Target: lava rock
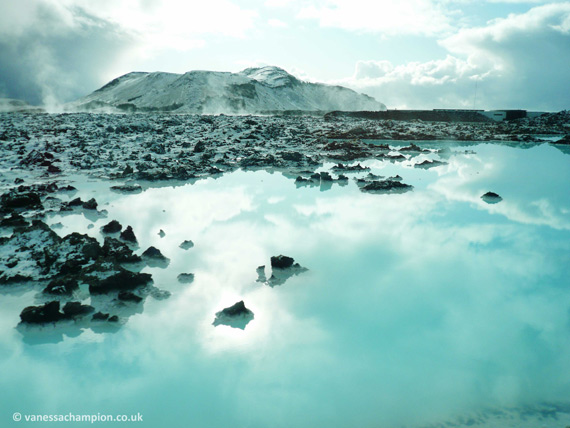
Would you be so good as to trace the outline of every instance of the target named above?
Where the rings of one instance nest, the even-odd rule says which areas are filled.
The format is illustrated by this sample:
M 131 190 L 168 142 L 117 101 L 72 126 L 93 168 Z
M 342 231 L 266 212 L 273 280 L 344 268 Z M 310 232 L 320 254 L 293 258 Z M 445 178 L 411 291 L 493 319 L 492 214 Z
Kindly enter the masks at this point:
M 103 294 L 115 290 L 132 290 L 146 285 L 152 281 L 152 275 L 145 273 L 138 273 L 132 272 L 122 269 L 117 273 L 99 281 L 94 283 L 89 286 L 89 292 L 92 294 Z
M 63 308 L 64 315 L 70 318 L 75 318 L 84 316 L 93 313 L 95 309 L 89 305 L 83 305 L 79 302 L 67 302 Z
M 413 189 L 413 186 L 397 181 L 386 179 L 388 180 L 377 181 L 373 181 L 369 182 L 365 185 L 360 188 L 361 191 L 371 193 L 402 193 Z
M 233 328 L 245 329 L 246 325 L 255 317 L 252 311 L 245 307 L 244 301 L 240 301 L 231 306 L 232 307 L 225 308 L 221 311 L 216 313 L 216 317 L 213 323 L 214 326 L 221 325 L 227 325 Z
M 272 256 L 271 259 L 271 266 L 274 270 L 275 268 L 279 269 L 284 269 L 292 267 L 294 263 L 294 259 L 290 257 L 282 255 L 278 255 L 280 256 Z
M 179 247 L 185 250 L 187 250 L 193 247 L 194 247 L 194 245 L 193 241 L 189 240 L 186 240 L 180 244 Z
M 155 248 L 154 246 L 150 246 L 149 248 L 142 253 L 142 257 L 145 258 L 150 258 L 160 260 L 167 260 L 167 258 L 161 253 L 159 249 Z
M 15 212 L 12 212 L 10 216 L 10 217 L 2 219 L 0 222 L 0 227 L 25 227 L 29 226 L 29 222 L 25 220 L 25 218 L 21 215 Z
M 96 210 L 98 205 L 98 204 L 94 198 L 91 198 L 91 199 L 85 202 L 83 202 L 82 207 L 85 209 L 92 210 Z
M 79 288 L 77 280 L 70 278 L 58 278 L 53 280 L 44 288 L 43 293 L 48 294 L 63 296 L 68 296 L 72 295 L 74 291 L 78 290 Z
M 122 228 L 122 225 L 118 222 L 119 221 L 113 220 L 107 224 L 102 227 L 102 232 L 107 234 L 111 234 L 120 232 Z
M 124 193 L 137 194 L 142 192 L 142 187 L 139 185 L 123 184 L 125 185 L 121 185 L 111 186 L 110 189 L 115 192 L 120 193 Z
M 124 243 L 114 238 L 110 237 L 105 237 L 104 243 L 102 249 L 103 257 L 110 258 L 119 263 L 138 263 L 142 261 L 141 257 L 133 253 L 133 251 Z
M 135 244 L 137 243 L 137 239 L 131 226 L 129 224 L 125 230 L 121 232 L 120 237 L 122 240 Z
M 69 207 L 73 207 L 82 206 L 83 204 L 83 200 L 82 202 L 81 198 L 77 197 L 67 203 L 67 206 Z
M 122 301 L 127 301 L 131 302 L 138 303 L 142 302 L 143 298 L 129 291 L 120 291 L 118 295 L 118 299 Z
M 416 168 L 420 168 L 427 169 L 443 165 L 446 165 L 447 163 L 442 161 L 436 160 L 427 160 L 427 159 L 422 162 L 418 163 L 413 166 Z
M 14 191 L 9 192 L 5 193 L 0 197 L 0 204 L 3 208 L 8 210 L 17 209 L 38 209 L 42 208 L 40 197 L 37 193 L 34 192 L 18 193 Z
M 60 307 L 59 301 L 53 301 L 39 306 L 30 306 L 23 309 L 20 315 L 21 323 L 35 324 L 54 323 L 66 317 L 59 311 Z
M 490 192 L 490 191 L 481 196 L 482 200 L 489 204 L 493 204 L 498 203 L 502 201 L 502 197 L 497 194 L 498 193 Z
M 103 313 L 99 311 L 92 316 L 92 321 L 105 321 L 109 319 L 109 314 L 107 313 Z

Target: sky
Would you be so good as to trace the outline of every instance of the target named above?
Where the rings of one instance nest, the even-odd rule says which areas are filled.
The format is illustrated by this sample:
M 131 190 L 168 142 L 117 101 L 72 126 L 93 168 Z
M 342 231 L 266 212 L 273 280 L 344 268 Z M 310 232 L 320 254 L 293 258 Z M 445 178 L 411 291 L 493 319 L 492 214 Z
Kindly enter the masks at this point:
M 192 70 L 238 71 L 251 66 L 276 65 L 305 80 L 346 86 L 374 97 L 391 108 L 460 108 L 493 109 L 516 108 L 543 111 L 557 111 L 570 108 L 570 1 L 514 0 L 210 0 L 0 0 L 0 97 L 19 98 L 36 105 L 53 105 L 74 100 L 90 93 L 114 78 L 132 71 L 160 71 L 182 73 Z

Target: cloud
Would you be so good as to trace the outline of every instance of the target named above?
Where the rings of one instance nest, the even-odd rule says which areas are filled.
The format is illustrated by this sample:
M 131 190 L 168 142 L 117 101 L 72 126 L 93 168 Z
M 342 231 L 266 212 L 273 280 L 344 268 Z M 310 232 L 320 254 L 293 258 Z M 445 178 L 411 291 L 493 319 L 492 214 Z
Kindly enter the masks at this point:
M 275 28 L 286 28 L 288 27 L 287 23 L 284 22 L 278 19 L 269 19 L 268 21 L 268 25 Z
M 24 99 L 30 103 L 54 105 L 64 101 L 70 101 L 95 89 L 126 68 L 121 65 L 133 60 L 143 60 L 168 51 L 185 51 L 203 47 L 205 42 L 202 36 L 207 34 L 225 37 L 244 37 L 246 31 L 253 26 L 257 12 L 243 9 L 228 0 L 215 0 L 200 3 L 165 0 L 129 0 L 120 2 L 104 0 L 95 2 L 84 0 L 27 0 L 20 2 L 0 0 L 0 91 L 2 96 Z
M 341 82 L 372 95 L 391 107 L 431 108 L 438 107 L 501 108 L 524 108 L 542 110 L 561 110 L 569 107 L 569 100 L 563 88 L 570 87 L 570 76 L 567 71 L 570 58 L 570 2 L 536 6 L 524 14 L 511 14 L 507 18 L 490 21 L 486 26 L 462 29 L 440 41 L 440 45 L 448 51 L 446 58 L 425 62 L 411 62 L 401 65 L 394 65 L 387 61 L 362 61 L 357 63 L 354 76 Z
M 316 19 L 322 27 L 330 27 L 341 28 L 346 30 L 367 32 L 390 35 L 397 34 L 431 35 L 444 33 L 451 29 L 451 23 L 447 12 L 437 1 L 429 0 L 411 0 L 403 2 L 395 2 L 388 0 L 379 0 L 372 2 L 365 0 L 330 0 L 301 8 L 298 15 L 299 19 Z

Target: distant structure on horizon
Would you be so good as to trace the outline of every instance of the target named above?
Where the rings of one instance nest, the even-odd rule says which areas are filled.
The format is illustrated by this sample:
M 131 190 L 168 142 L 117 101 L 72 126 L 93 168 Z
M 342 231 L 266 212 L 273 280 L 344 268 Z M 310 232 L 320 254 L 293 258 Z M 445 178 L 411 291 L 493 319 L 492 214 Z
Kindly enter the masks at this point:
M 495 121 L 507 121 L 519 119 L 524 118 L 531 118 L 539 116 L 547 112 L 530 112 L 526 110 L 518 109 L 492 110 L 462 109 L 433 109 L 433 111 L 440 112 L 463 112 L 478 113 L 491 119 Z
M 407 121 L 412 120 L 420 120 L 428 122 L 465 122 L 476 123 L 508 121 L 524 118 L 529 118 L 538 117 L 546 112 L 529 112 L 525 110 L 493 110 L 489 111 L 472 109 L 444 109 L 422 110 L 395 110 L 377 111 L 356 111 L 348 112 L 336 111 L 326 114 L 324 118 L 330 118 L 342 116 L 349 117 L 357 117 L 370 119 L 385 120 Z

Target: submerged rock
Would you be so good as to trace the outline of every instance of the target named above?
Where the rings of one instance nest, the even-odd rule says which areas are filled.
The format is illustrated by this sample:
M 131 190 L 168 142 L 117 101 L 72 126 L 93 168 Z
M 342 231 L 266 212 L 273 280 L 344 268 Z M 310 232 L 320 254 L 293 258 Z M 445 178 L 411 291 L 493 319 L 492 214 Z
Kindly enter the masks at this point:
M 256 270 L 257 275 L 258 273 L 258 277 L 256 281 L 257 282 L 265 283 L 267 280 L 265 273 L 265 265 L 261 265 L 263 266 L 259 266 Z
M 120 185 L 112 186 L 109 188 L 113 191 L 119 193 L 126 193 L 137 194 L 142 192 L 142 187 L 139 185 L 123 184 L 125 185 Z M 131 172 L 132 174 L 132 170 L 131 168 Z
M 490 192 L 490 191 L 481 196 L 482 200 L 489 204 L 495 204 L 501 201 L 502 201 L 502 197 L 497 194 L 498 193 Z
M 194 280 L 194 274 L 192 273 L 182 273 L 178 275 L 177 278 L 180 283 L 187 284 L 192 283 Z
M 245 329 L 246 325 L 254 318 L 253 312 L 246 307 L 243 301 L 240 301 L 229 307 L 225 308 L 221 311 L 216 313 L 216 317 L 213 323 L 214 326 L 221 325 L 225 325 L 229 326 L 233 328 Z
M 189 240 L 186 240 L 180 244 L 179 247 L 185 250 L 187 250 L 193 247 L 194 247 L 194 245 L 193 241 Z

